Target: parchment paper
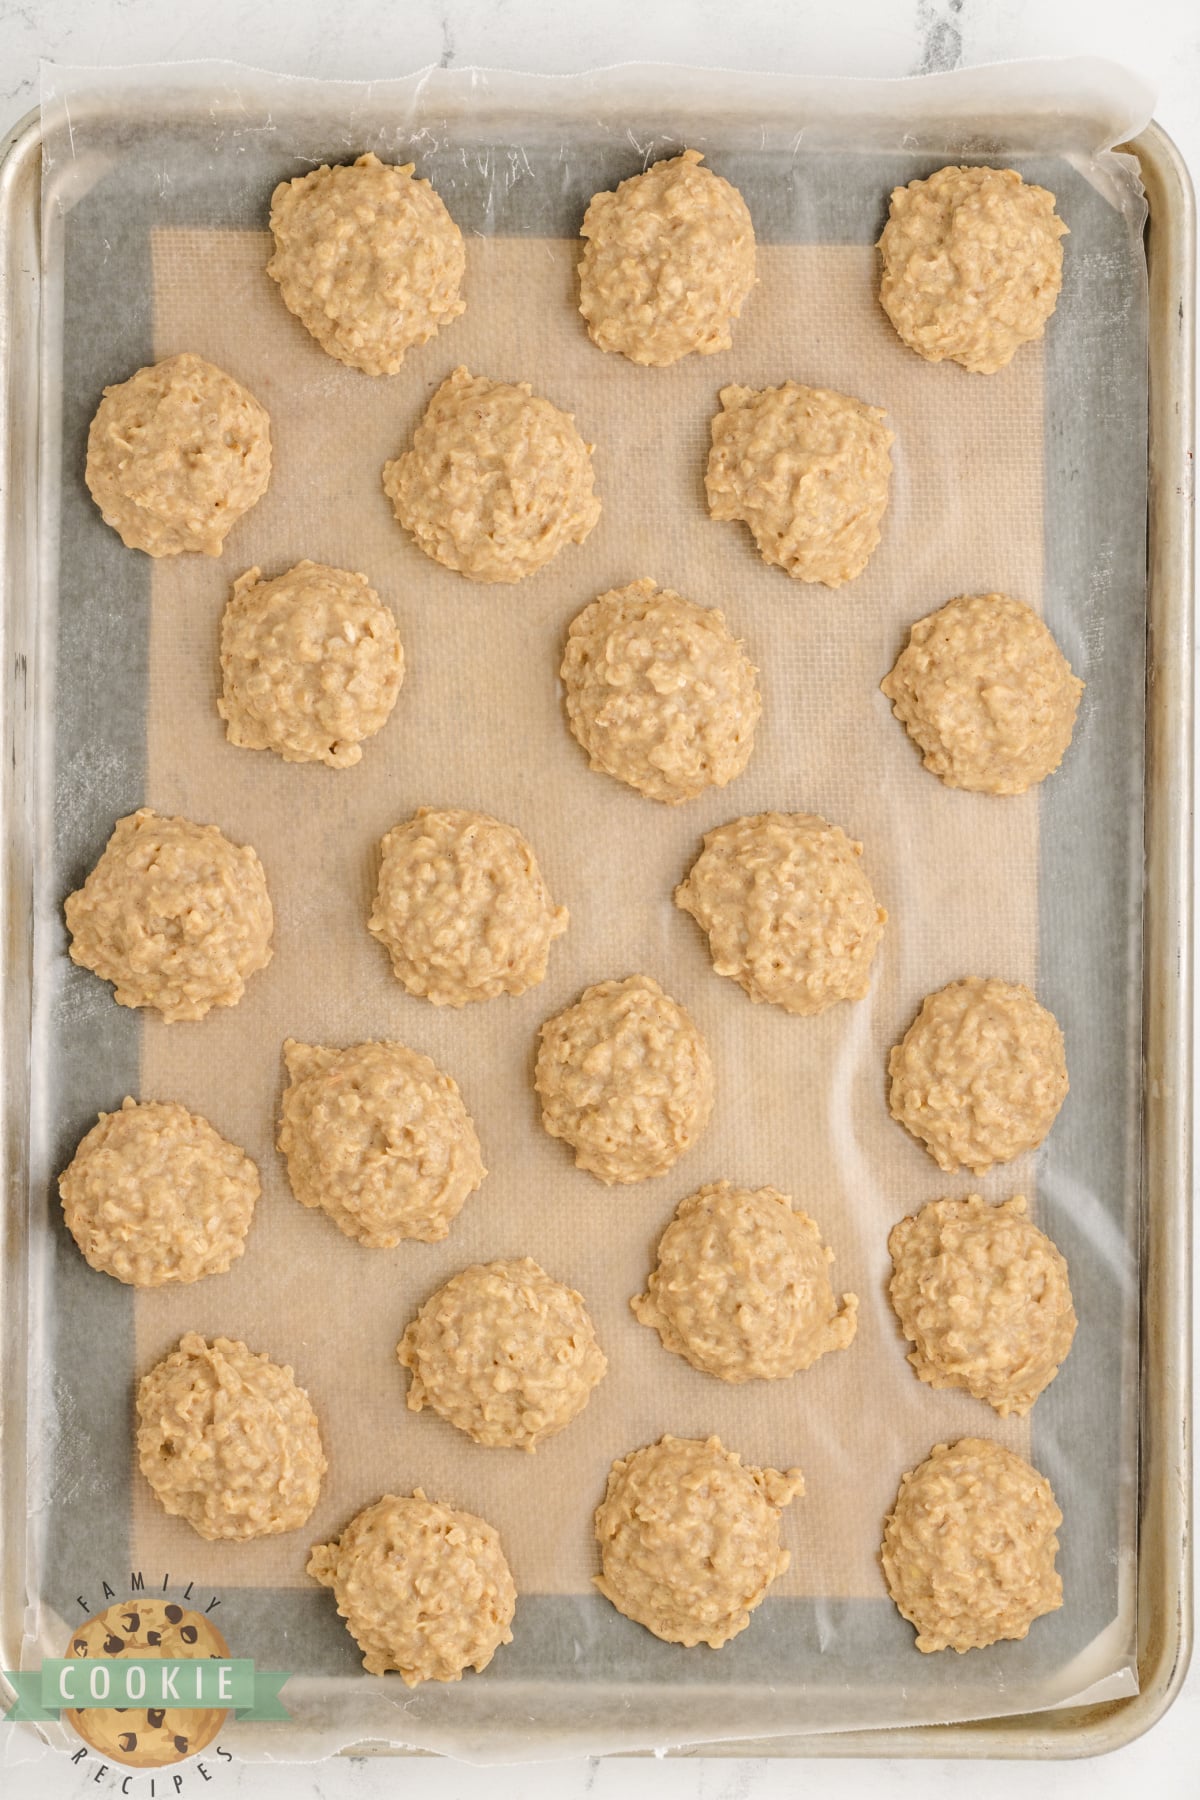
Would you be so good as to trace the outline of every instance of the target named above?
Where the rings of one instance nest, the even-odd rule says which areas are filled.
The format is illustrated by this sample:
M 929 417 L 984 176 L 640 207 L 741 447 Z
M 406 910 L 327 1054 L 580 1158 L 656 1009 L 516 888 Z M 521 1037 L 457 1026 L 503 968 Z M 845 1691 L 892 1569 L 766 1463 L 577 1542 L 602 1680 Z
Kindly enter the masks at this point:
M 874 248 L 888 189 L 945 159 L 785 153 L 774 139 L 749 152 L 745 119 L 683 134 L 744 190 L 760 231 L 760 277 L 728 352 L 653 372 L 595 350 L 575 309 L 577 198 L 641 166 L 656 119 L 635 144 L 606 127 L 555 136 L 545 84 L 530 87 L 530 143 L 468 143 L 464 126 L 404 125 L 468 237 L 467 312 L 387 381 L 373 382 L 323 356 L 264 276 L 271 185 L 329 150 L 287 115 L 318 105 L 305 84 L 283 84 L 258 128 L 94 126 L 95 167 L 75 109 L 74 156 L 55 188 L 90 274 L 100 337 L 132 303 L 139 337 L 103 362 L 105 380 L 189 347 L 245 382 L 270 411 L 276 464 L 269 494 L 232 533 L 223 556 L 153 563 L 117 546 L 80 493 L 64 416 L 64 530 L 113 572 L 143 639 L 122 720 L 61 632 L 60 695 L 89 693 L 93 745 L 141 740 L 117 804 L 59 772 L 58 831 L 90 863 L 119 811 L 140 803 L 214 823 L 261 854 L 276 908 L 276 957 L 238 1007 L 191 1026 L 123 1019 L 95 978 L 60 967 L 57 1028 L 107 1031 L 110 1054 L 73 1067 L 58 1113 L 74 1126 L 126 1092 L 184 1101 L 256 1157 L 265 1186 L 245 1256 L 227 1276 L 132 1298 L 58 1247 L 58 1270 L 88 1308 L 123 1306 L 129 1360 L 107 1373 L 103 1416 L 83 1424 L 60 1379 L 50 1402 L 68 1461 L 80 1430 L 116 1439 L 107 1542 L 126 1544 L 131 1568 L 177 1570 L 220 1595 L 235 1652 L 298 1671 L 285 1696 L 301 1718 L 286 1753 L 316 1755 L 368 1735 L 482 1758 L 986 1715 L 1132 1690 L 1136 1133 L 1136 896 L 1132 888 L 1140 782 L 1138 462 L 1141 305 L 1137 201 L 1125 165 L 1103 156 L 1083 176 L 1054 158 L 1020 165 L 1058 190 L 1068 224 L 1066 287 L 1050 338 L 990 380 L 923 363 L 901 347 L 876 302 Z M 725 612 L 759 668 L 765 708 L 750 768 L 727 790 L 666 810 L 592 771 L 565 727 L 557 670 L 567 623 L 599 591 L 646 575 Z M 273 1144 L 285 1036 L 336 1044 L 390 1036 L 429 1054 L 459 1080 L 491 1172 L 442 1245 L 368 1252 L 292 1200 Z M 809 1491 L 784 1517 L 792 1564 L 744 1635 L 720 1654 L 661 1646 L 594 1594 L 591 1519 L 611 1459 L 666 1432 L 719 1435 L 748 1461 L 803 1467 Z M 479 588 L 427 561 L 395 523 L 379 481 L 441 379 L 458 363 L 498 379 L 532 381 L 593 440 L 603 518 L 589 539 L 516 588 Z M 1029 1426 L 917 1382 L 886 1298 L 888 1229 L 928 1198 L 979 1191 L 996 1200 L 1021 1191 L 1068 1254 L 1081 1324 L 1075 1350 Z M 720 1176 L 793 1193 L 835 1248 L 834 1284 L 861 1297 L 857 1341 L 792 1381 L 729 1389 L 670 1357 L 628 1311 L 678 1199 Z M 882 1589 L 877 1543 L 900 1476 L 940 1440 L 991 1435 L 1044 1467 L 1062 1502 L 1066 1607 L 1026 1641 L 957 1660 L 920 1658 Z M 131 1464 L 130 1384 L 187 1330 L 234 1335 L 294 1366 L 321 1418 L 331 1470 L 305 1531 L 244 1546 L 207 1545 L 162 1513 Z M 890 917 L 868 1000 L 806 1021 L 758 1006 L 712 972 L 704 939 L 670 899 L 712 825 L 767 808 L 818 811 L 864 842 L 864 864 Z M 407 676 L 393 719 L 350 772 L 295 766 L 229 746 L 216 713 L 218 621 L 234 578 L 255 563 L 272 575 L 304 556 L 364 571 L 397 612 Z M 365 928 L 381 834 L 421 804 L 477 807 L 520 825 L 572 920 L 541 987 L 454 1014 L 405 996 Z M 1044 609 L 1087 690 L 1069 763 L 1042 793 L 1003 801 L 948 791 L 926 772 L 877 688 L 915 620 L 956 594 L 1000 588 Z M 307 1550 L 381 1493 L 419 1485 L 498 1526 L 521 1594 L 513 1642 L 481 1679 L 409 1696 L 397 1682 L 354 1678 L 355 1648 L 304 1573 Z M 838 388 L 886 408 L 897 442 L 882 544 L 862 577 L 835 593 L 799 585 L 761 563 L 744 528 L 708 519 L 702 477 L 719 386 L 793 379 Z M 477 1448 L 430 1412 L 410 1415 L 393 1345 L 427 1294 L 468 1261 L 529 1254 L 585 1294 L 611 1367 L 581 1419 L 532 1457 Z M 541 1130 L 530 1080 L 538 1025 L 593 981 L 647 972 L 690 1008 L 713 1050 L 718 1099 L 710 1131 L 670 1175 L 632 1189 L 604 1190 Z M 970 972 L 1028 982 L 1063 1022 L 1073 1091 L 1044 1150 L 981 1179 L 947 1178 L 887 1115 L 885 1058 L 928 991 Z M 112 237 L 83 239 L 87 187 L 141 247 L 132 281 Z M 1095 361 L 1129 353 L 1104 392 L 1110 446 L 1093 435 Z M 279 1755 L 279 1736 L 239 1727 L 229 1742 Z M 1118 1076 L 1097 1081 L 1097 1040 Z M 98 394 L 79 394 L 77 431 Z M 1084 1146 L 1105 1142 L 1099 1174 Z

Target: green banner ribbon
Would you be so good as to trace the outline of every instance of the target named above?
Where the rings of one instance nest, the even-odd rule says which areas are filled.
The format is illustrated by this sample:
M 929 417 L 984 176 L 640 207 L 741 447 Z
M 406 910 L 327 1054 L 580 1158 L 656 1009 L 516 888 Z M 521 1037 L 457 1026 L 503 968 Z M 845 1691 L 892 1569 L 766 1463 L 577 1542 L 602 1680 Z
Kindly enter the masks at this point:
M 132 1708 L 191 1710 L 227 1708 L 241 1720 L 285 1720 L 290 1717 L 278 1694 L 288 1676 L 286 1672 L 256 1670 L 252 1659 L 48 1658 L 34 1671 L 3 1671 L 4 1677 L 16 1690 L 17 1698 L 4 1717 L 6 1723 L 55 1719 L 63 1709 Z

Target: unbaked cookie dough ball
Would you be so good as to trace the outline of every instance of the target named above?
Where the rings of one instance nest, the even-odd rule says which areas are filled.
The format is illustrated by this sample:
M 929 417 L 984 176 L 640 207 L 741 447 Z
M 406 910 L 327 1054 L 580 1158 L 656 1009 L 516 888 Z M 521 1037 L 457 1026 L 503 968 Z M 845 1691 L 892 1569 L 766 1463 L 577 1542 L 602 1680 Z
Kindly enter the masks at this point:
M 978 1175 L 1039 1145 L 1050 1130 L 1069 1088 L 1062 1032 L 1055 1019 L 1025 986 L 989 978 L 972 977 L 951 983 L 927 997 L 904 1038 L 889 1054 L 890 1111 L 947 1173 L 965 1167 Z
M 270 418 L 255 398 L 228 374 L 193 354 L 184 353 L 138 370 L 128 381 L 107 388 L 89 430 L 85 476 L 90 491 L 105 520 L 128 546 L 158 557 L 191 551 L 217 557 L 231 528 L 266 492 L 271 470 Z
M 512 1447 L 531 1452 L 578 1417 L 607 1368 L 606 1359 L 597 1342 L 594 1327 L 580 1294 L 550 1277 L 534 1260 L 526 1258 L 471 1266 L 454 1276 L 424 1304 L 397 1346 L 398 1361 L 412 1373 L 407 1404 L 416 1413 L 427 1405 L 478 1443 L 490 1447 Z
M 184 1518 L 205 1540 L 245 1540 L 291 1531 L 304 1524 L 314 1508 L 326 1466 L 317 1420 L 306 1392 L 295 1383 L 292 1369 L 221 1336 L 209 1343 L 197 1333 L 188 1333 L 174 1351 L 139 1381 L 137 1447 L 141 1471 L 167 1514 Z
M 880 687 L 923 756 L 924 765 L 951 787 L 992 794 L 1021 794 L 1057 769 L 1069 745 L 1084 684 L 1075 677 L 1046 624 L 1024 603 L 1000 593 L 959 597 L 912 626 L 909 643 Z
M 285 304 L 329 355 L 373 377 L 397 373 L 409 348 L 422 344 L 465 310 L 459 292 L 466 263 L 462 235 L 428 180 L 413 178 L 414 164 L 388 165 L 369 152 L 350 165 L 324 166 L 278 185 L 272 197 L 270 225 L 275 247 L 266 271 L 278 284 Z
M 255 567 L 237 579 L 222 619 L 220 652 L 224 694 L 216 703 L 230 742 L 240 747 L 273 750 L 288 762 L 322 762 L 331 767 L 349 767 L 361 761 L 361 742 L 379 731 L 392 713 L 404 676 L 404 655 L 394 617 L 363 575 L 304 560 L 274 579 L 264 581 Z
M 596 598 L 571 622 L 562 670 L 569 726 L 594 768 L 622 780 L 645 796 L 672 805 L 691 799 L 713 786 L 723 787 L 743 771 L 751 753 L 761 706 L 755 670 L 718 610 L 704 608 L 645 578 Z
M 1076 1328 L 1067 1265 L 1057 1247 L 1028 1219 L 1023 1195 L 993 1206 L 976 1196 L 933 1201 L 895 1226 L 888 1239 L 894 1268 L 890 1296 L 905 1336 L 915 1345 L 908 1358 L 920 1378 L 934 1388 L 962 1388 L 1003 1415 L 1024 1416 L 1057 1373 L 1071 1347 Z
M 879 299 L 902 341 L 929 362 L 951 359 L 972 372 L 993 373 L 1007 364 L 1021 345 L 1042 336 L 1061 289 L 1063 252 L 1060 239 L 1068 229 L 1055 212 L 1055 196 L 1040 187 L 1024 183 L 1015 171 L 990 168 L 949 166 L 892 192 L 888 222 L 879 241 L 884 265 Z
M 241 1256 L 260 1187 L 258 1168 L 242 1149 L 223 1138 L 205 1119 L 174 1103 L 137 1102 L 127 1097 L 118 1111 L 102 1114 L 81 1142 L 71 1163 L 58 1180 L 66 1224 L 89 1265 L 137 1288 L 191 1282 L 227 1270 Z
M 926 1654 L 951 1647 L 961 1653 L 1000 1641 L 1024 1639 L 1033 1621 L 1062 1605 L 1062 1581 L 1055 1567 L 1061 1514 L 1048 1481 L 1019 1456 L 989 1439 L 965 1438 L 952 1445 L 935 1445 L 927 1460 L 902 1478 L 894 1508 L 886 1522 L 881 1560 L 889 1592 L 901 1614 L 917 1628 L 916 1647 Z
M 706 1440 L 668 1436 L 612 1464 L 605 1496 L 595 1514 L 595 1534 L 600 1547 L 602 1571 L 594 1583 L 620 1612 L 668 1642 L 719 1648 L 746 1628 L 773 1580 L 789 1566 L 790 1554 L 779 1545 L 781 1509 L 805 1491 L 801 1472 L 745 1467 L 736 1453 L 725 1449 L 715 1435 Z
M 394 973 L 410 994 L 454 1008 L 506 994 L 517 996 L 544 979 L 550 942 L 568 929 L 568 909 L 554 906 L 530 845 L 517 828 L 475 811 L 420 808 L 413 818 L 396 827 L 382 839 L 380 874 L 369 930 L 389 951 Z
M 313 1547 L 306 1571 L 334 1592 L 338 1611 L 363 1653 L 363 1668 L 376 1676 L 395 1669 L 410 1688 L 428 1680 L 455 1682 L 466 1668 L 483 1671 L 500 1645 L 509 1643 L 517 1591 L 496 1530 L 480 1517 L 429 1501 L 419 1487 L 410 1498 L 387 1495 L 356 1515 L 337 1540 Z
M 709 511 L 713 519 L 745 521 L 764 560 L 797 580 L 836 588 L 860 575 L 880 540 L 880 523 L 888 503 L 893 434 L 884 424 L 884 411 L 837 392 L 789 383 L 758 391 L 733 385 L 720 390 L 721 412 L 713 418 L 706 482 Z
M 582 544 L 596 523 L 602 509 L 594 491 L 591 446 L 583 441 L 570 415 L 534 393 L 529 385 L 494 382 L 458 366 L 437 390 L 414 434 L 412 448 L 384 466 L 383 484 L 398 520 L 429 558 L 476 581 L 514 583 L 538 571 L 568 543 Z
M 456 1083 L 425 1056 L 393 1042 L 363 1042 L 341 1050 L 287 1040 L 283 1048 L 290 1083 L 284 1093 L 278 1147 L 285 1157 L 291 1190 L 304 1206 L 323 1209 L 345 1235 L 370 1248 L 393 1248 L 403 1240 L 442 1241 L 470 1194 L 479 1188 L 485 1176 L 479 1142 Z
M 737 188 L 702 165 L 702 154 L 690 149 L 620 183 L 616 190 L 595 194 L 587 209 L 580 234 L 587 242 L 580 265 L 580 308 L 592 339 L 602 350 L 620 352 L 638 365 L 666 366 L 690 353 L 711 354 L 731 346 L 731 328 L 755 282 L 755 239 L 751 216 Z
M 675 894 L 675 901 L 707 933 L 715 972 L 736 980 L 753 1001 L 775 1004 L 792 1014 L 814 1015 L 839 1001 L 863 999 L 868 990 L 871 964 L 887 920 L 860 865 L 862 846 L 817 815 L 767 813 L 735 820 L 706 834 L 702 853 Z
M 153 1007 L 166 1021 L 202 1019 L 213 1006 L 232 1006 L 242 998 L 247 978 L 270 962 L 273 913 L 262 866 L 253 848 L 234 844 L 216 827 L 143 809 L 118 821 L 104 851 L 81 889 L 69 896 L 64 907 L 71 959 L 114 985 L 116 1002 L 127 1007 Z
M 542 1025 L 535 1077 L 544 1127 L 551 1136 L 564 1139 L 575 1152 L 576 1164 L 609 1185 L 635 1183 L 664 1173 L 693 1145 L 710 1121 L 714 1092 L 712 1064 L 706 1042 L 687 1012 L 650 977 L 637 975 L 589 987 L 576 1004 Z
M 730 1383 L 786 1378 L 808 1368 L 827 1352 L 848 1348 L 856 1333 L 858 1300 L 854 1294 L 843 1295 L 840 1309 L 834 1297 L 828 1272 L 834 1253 L 823 1245 L 818 1225 L 802 1211 L 794 1211 L 791 1199 L 771 1188 L 746 1190 L 720 1180 L 683 1199 L 659 1244 L 657 1265 L 648 1278 L 647 1291 L 630 1301 L 636 1318 L 659 1332 L 664 1348 L 685 1358 L 694 1368 Z

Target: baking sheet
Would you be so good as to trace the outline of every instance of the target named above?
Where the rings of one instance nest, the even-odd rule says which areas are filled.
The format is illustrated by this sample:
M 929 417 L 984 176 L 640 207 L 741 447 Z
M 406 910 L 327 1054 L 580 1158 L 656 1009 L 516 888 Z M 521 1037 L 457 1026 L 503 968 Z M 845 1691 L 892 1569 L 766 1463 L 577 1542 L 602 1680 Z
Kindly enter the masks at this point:
M 79 1589 L 79 1560 L 179 1567 L 220 1591 L 228 1633 L 262 1664 L 300 1670 L 305 1727 L 288 1749 L 315 1753 L 366 1735 L 477 1755 L 546 1753 L 992 1714 L 1132 1688 L 1138 864 L 1144 571 L 1144 304 L 1137 196 L 1119 159 L 1026 159 L 1022 172 L 1055 188 L 1071 228 L 1063 299 L 1048 342 L 987 383 L 921 364 L 898 346 L 871 299 L 872 250 L 889 188 L 945 158 L 808 155 L 738 121 L 688 136 L 746 193 L 763 243 L 761 277 L 730 352 L 667 372 L 638 371 L 594 351 L 572 309 L 573 230 L 587 195 L 678 145 L 598 121 L 564 139 L 532 104 L 522 148 L 414 118 L 381 140 L 259 124 L 141 128 L 73 115 L 69 138 L 49 141 L 49 218 L 63 218 L 64 331 L 54 899 L 77 883 L 120 812 L 142 802 L 214 820 L 261 851 L 278 910 L 277 957 L 237 1010 L 191 1028 L 124 1016 L 93 978 L 54 962 L 41 1214 L 55 1231 L 43 1474 L 59 1496 L 36 1556 L 39 1643 Z M 889 1224 L 927 1198 L 977 1187 L 994 1197 L 1025 1190 L 1070 1258 L 1082 1328 L 1070 1361 L 1033 1416 L 1031 1453 L 1063 1501 L 1066 1607 L 1031 1638 L 954 1663 L 920 1658 L 881 1589 L 873 1551 L 899 1474 L 941 1437 L 980 1430 L 1026 1450 L 1030 1431 L 915 1382 L 883 1297 Z M 590 772 L 562 723 L 554 678 L 566 621 L 600 589 L 644 574 L 725 608 L 761 668 L 766 712 L 751 768 L 731 789 L 670 814 Z M 493 1172 L 444 1244 L 369 1254 L 290 1200 L 270 1145 L 282 1036 L 338 1041 L 390 1033 L 435 1056 L 462 1084 Z M 387 383 L 371 384 L 317 352 L 263 278 L 265 200 L 279 175 L 369 145 L 399 156 L 411 130 L 421 162 L 470 236 L 466 315 Z M 718 1431 L 750 1459 L 802 1463 L 810 1491 L 784 1518 L 794 1564 L 746 1633 L 719 1655 L 660 1646 L 590 1593 L 590 1516 L 610 1458 L 664 1431 Z M 391 520 L 377 474 L 457 361 L 498 377 L 534 380 L 593 437 L 604 518 L 586 545 L 513 591 L 478 590 L 425 562 Z M 626 1311 L 677 1198 L 721 1174 L 787 1188 L 819 1219 L 863 1308 L 857 1344 L 791 1383 L 727 1392 L 667 1356 Z M 129 1379 L 188 1328 L 231 1331 L 295 1364 L 325 1423 L 333 1468 L 305 1539 L 215 1551 L 157 1514 L 129 1465 Z M 778 1017 L 711 975 L 702 940 L 669 898 L 709 826 L 766 806 L 821 810 L 866 842 L 866 864 L 892 917 L 869 1001 L 814 1022 Z M 355 771 L 298 770 L 225 745 L 214 710 L 216 625 L 230 581 L 254 561 L 271 572 L 304 555 L 364 568 L 396 609 L 411 668 L 395 717 Z M 540 989 L 453 1019 L 403 996 L 363 928 L 378 835 L 418 803 L 478 805 L 523 825 L 573 922 Z M 703 511 L 703 459 L 718 386 L 793 378 L 840 386 L 889 409 L 897 468 L 883 545 L 863 578 L 836 594 L 794 587 Z M 301 1573 L 306 1547 L 383 1489 L 417 1483 L 488 1514 L 501 1529 L 521 1593 L 513 1643 L 480 1681 L 430 1694 L 354 1677 L 354 1645 Z M 246 1258 L 232 1274 L 171 1296 L 132 1296 L 86 1271 L 57 1226 L 48 1182 L 93 1114 L 129 1089 L 193 1104 L 259 1159 L 266 1189 Z M 1042 795 L 1001 803 L 948 792 L 924 773 L 876 689 L 913 619 L 957 592 L 996 585 L 1042 605 L 1088 690 L 1070 762 Z M 237 528 L 219 564 L 147 567 L 99 524 L 79 480 L 81 439 L 100 384 L 187 344 L 231 369 L 272 411 L 277 470 L 268 498 Z M 611 1373 L 579 1423 L 531 1459 L 478 1450 L 430 1415 L 408 1416 L 391 1347 L 413 1309 L 450 1271 L 477 1257 L 529 1253 L 583 1289 L 610 1357 Z M 603 1191 L 539 1130 L 528 1080 L 537 1025 L 590 981 L 642 968 L 687 1002 L 712 1040 L 720 1090 L 714 1127 L 673 1174 L 628 1193 Z M 926 990 L 967 971 L 1032 981 L 1065 1026 L 1074 1092 L 1042 1152 L 978 1182 L 950 1184 L 885 1115 L 883 1060 Z

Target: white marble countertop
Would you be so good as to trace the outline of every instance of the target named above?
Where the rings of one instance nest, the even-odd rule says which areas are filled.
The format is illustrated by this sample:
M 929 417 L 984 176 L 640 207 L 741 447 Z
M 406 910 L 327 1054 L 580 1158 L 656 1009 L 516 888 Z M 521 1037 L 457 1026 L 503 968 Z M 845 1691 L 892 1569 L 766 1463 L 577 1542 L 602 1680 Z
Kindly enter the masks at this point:
M 403 73 L 433 62 L 561 72 L 636 59 L 824 74 L 899 75 L 1022 56 L 1086 52 L 1111 56 L 1148 77 L 1160 94 L 1156 114 L 1200 176 L 1200 12 L 1191 0 L 974 0 L 539 0 L 233 0 L 0 0 L 0 129 L 37 104 L 39 59 L 80 65 L 227 57 L 283 72 L 351 78 Z M 839 1799 L 971 1793 L 973 1800 L 1004 1800 L 1053 1792 L 1057 1800 L 1107 1800 L 1139 1787 L 1156 1800 L 1193 1800 L 1200 1790 L 1200 1658 L 1167 1717 L 1137 1744 L 1104 1759 L 1037 1769 L 1020 1764 L 737 1760 L 610 1760 L 482 1770 L 431 1760 L 339 1761 L 306 1771 L 285 1766 L 222 1768 L 205 1791 L 220 1800 L 347 1800 L 399 1793 L 425 1800 L 576 1800 L 584 1795 L 600 1800 L 778 1800 L 811 1783 L 834 1789 Z M 40 1765 L 5 1779 L 6 1800 L 121 1793 L 121 1779 L 110 1772 L 98 1780 L 91 1766 Z M 150 1800 L 149 1780 L 142 1776 L 127 1791 Z M 203 1786 L 193 1771 L 179 1791 L 197 1795 Z M 162 1771 L 157 1795 L 176 1792 Z

